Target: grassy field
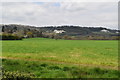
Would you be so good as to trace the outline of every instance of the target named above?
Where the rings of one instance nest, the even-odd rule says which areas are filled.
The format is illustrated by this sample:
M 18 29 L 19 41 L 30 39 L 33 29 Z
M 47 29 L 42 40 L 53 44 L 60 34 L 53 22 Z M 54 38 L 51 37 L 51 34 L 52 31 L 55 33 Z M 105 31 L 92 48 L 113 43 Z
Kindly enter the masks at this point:
M 52 77 L 52 78 L 59 77 L 65 77 L 69 78 L 78 77 L 93 77 L 106 78 L 110 77 L 114 78 L 118 77 L 118 70 L 117 72 L 118 64 L 118 41 L 114 40 L 69 40 L 59 40 L 40 38 L 30 38 L 32 39 L 27 39 L 15 41 L 2 41 L 2 48 L 3 64 L 4 68 L 9 71 L 18 71 L 26 73 L 32 72 L 37 77 L 47 78 Z

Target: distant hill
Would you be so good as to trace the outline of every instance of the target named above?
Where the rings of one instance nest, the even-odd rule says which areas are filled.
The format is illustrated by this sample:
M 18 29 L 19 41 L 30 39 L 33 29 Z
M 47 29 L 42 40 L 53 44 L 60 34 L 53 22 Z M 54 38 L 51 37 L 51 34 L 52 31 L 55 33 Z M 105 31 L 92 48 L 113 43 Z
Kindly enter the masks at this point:
M 120 31 L 116 30 L 109 29 L 101 27 L 87 27 L 73 26 L 61 26 L 53 27 L 55 26 L 52 26 L 48 27 L 41 27 L 39 28 L 43 31 L 49 32 L 53 32 L 55 30 L 62 30 L 66 31 L 62 34 L 65 35 L 74 36 L 87 35 L 96 34 L 100 34 L 100 32 L 102 36 L 102 33 L 112 35 L 114 35 L 112 34 L 116 35 L 116 33 L 120 32 Z M 106 31 L 105 32 L 105 30 L 106 30 Z
M 119 34 L 118 34 L 120 31 L 116 30 L 109 29 L 101 27 L 89 27 L 73 26 L 52 26 L 42 27 L 38 27 L 26 25 L 8 24 L 10 25 L 0 25 L 1 30 L 2 28 L 2 33 L 7 34 L 12 34 L 24 37 L 47 37 L 52 38 L 56 36 L 59 36 L 59 38 L 64 36 L 75 37 L 91 37 L 95 36 L 96 38 L 96 36 L 109 37 L 109 38 L 115 36 L 119 36 Z
M 0 27 L 2 31 L 2 33 L 4 33 L 5 35 L 5 33 L 17 35 L 22 36 L 26 36 L 26 35 L 34 37 L 41 37 L 42 31 L 38 28 L 34 26 L 24 25 L 11 24 L 9 25 L 0 25 Z

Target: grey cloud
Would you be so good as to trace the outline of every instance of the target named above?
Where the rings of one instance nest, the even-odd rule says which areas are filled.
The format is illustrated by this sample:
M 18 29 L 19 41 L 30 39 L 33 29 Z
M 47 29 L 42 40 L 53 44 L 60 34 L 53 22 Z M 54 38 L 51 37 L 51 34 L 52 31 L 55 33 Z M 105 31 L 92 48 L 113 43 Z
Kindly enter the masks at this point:
M 47 3 L 38 4 L 32 3 L 4 3 L 2 12 L 3 14 L 4 23 L 15 23 L 26 24 L 39 26 L 44 25 L 53 25 L 70 24 L 76 25 L 91 26 L 106 26 L 110 28 L 115 28 L 119 27 L 117 25 L 117 3 L 109 3 L 103 2 L 99 3 L 93 2 L 84 3 L 78 2 L 79 3 L 71 2 L 62 2 L 58 3 L 61 4 L 58 6 L 53 3 L 49 2 L 45 2 Z

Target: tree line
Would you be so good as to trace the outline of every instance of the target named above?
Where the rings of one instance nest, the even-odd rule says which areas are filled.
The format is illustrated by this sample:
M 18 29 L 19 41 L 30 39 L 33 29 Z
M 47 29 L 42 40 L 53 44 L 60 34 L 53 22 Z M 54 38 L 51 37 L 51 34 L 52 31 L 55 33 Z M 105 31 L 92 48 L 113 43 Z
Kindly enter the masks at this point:
M 92 27 L 88 27 L 72 26 L 61 26 L 53 27 L 55 26 L 43 27 L 39 27 L 24 25 L 20 25 L 12 24 L 10 25 L 0 25 L 1 30 L 2 30 L 0 35 L 0 39 L 5 40 L 22 40 L 24 38 L 34 38 L 39 37 L 46 38 L 57 39 L 55 40 L 59 39 L 63 39 L 76 40 L 119 40 L 120 36 L 119 33 L 115 33 L 120 31 L 116 30 L 113 30 L 105 28 L 99 27 L 96 28 Z M 62 33 L 55 33 L 54 30 L 63 30 L 66 32 Z M 100 31 L 102 30 L 108 30 L 109 32 L 110 33 L 102 32 Z

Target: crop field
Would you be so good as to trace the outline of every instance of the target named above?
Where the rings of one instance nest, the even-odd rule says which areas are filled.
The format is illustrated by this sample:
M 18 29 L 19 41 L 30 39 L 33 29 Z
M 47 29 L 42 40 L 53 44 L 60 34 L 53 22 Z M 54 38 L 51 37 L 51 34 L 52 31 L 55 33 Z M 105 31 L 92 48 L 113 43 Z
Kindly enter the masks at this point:
M 9 41 L 11 40 L 2 41 L 2 58 L 3 62 L 2 63 L 5 70 L 12 72 L 16 71 L 27 74 L 34 74 L 33 78 L 34 77 L 45 78 L 117 78 L 118 76 L 118 41 L 116 40 L 60 40 L 41 38 L 30 38 L 32 39 L 15 40 Z

